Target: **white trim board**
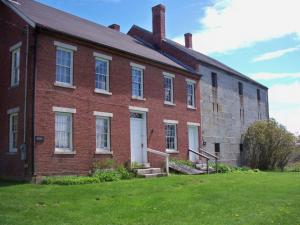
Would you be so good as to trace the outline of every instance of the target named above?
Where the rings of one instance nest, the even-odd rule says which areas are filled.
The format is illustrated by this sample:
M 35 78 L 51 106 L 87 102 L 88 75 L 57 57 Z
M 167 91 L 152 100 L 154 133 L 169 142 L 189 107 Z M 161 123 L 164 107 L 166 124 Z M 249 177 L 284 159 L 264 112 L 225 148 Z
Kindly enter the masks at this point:
M 53 106 L 52 109 L 54 112 L 70 113 L 76 113 L 76 109 L 72 108 L 58 107 Z
M 187 122 L 187 125 L 190 126 L 200 126 L 200 123 L 191 122 Z
M 172 77 L 170 78 L 175 78 L 175 75 L 173 74 L 171 74 L 167 72 L 163 72 L 163 76 Z
M 164 119 L 163 122 L 169 124 L 177 124 L 180 123 L 176 120 L 170 120 Z
M 58 41 L 54 41 L 54 45 L 58 47 L 59 47 L 70 50 L 75 51 L 77 51 L 77 47 L 72 45 L 63 43 Z
M 113 113 L 106 112 L 102 112 L 94 111 L 93 114 L 94 116 L 109 117 L 113 117 Z
M 194 80 L 186 78 L 186 80 L 185 78 L 186 82 L 193 83 L 195 84 L 197 82 Z
M 108 60 L 112 60 L 112 56 L 105 55 L 97 52 L 94 52 L 93 55 L 94 57 Z
M 143 69 L 143 71 L 146 67 L 142 65 L 131 62 L 130 61 L 130 66 L 133 67 L 140 68 L 138 69 Z
M 149 112 L 149 109 L 148 108 L 138 107 L 133 106 L 129 106 L 129 110 L 134 111 Z
M 10 115 L 8 114 L 18 113 L 20 109 L 18 108 L 20 107 L 14 107 L 16 108 L 12 108 L 7 110 L 7 114 Z

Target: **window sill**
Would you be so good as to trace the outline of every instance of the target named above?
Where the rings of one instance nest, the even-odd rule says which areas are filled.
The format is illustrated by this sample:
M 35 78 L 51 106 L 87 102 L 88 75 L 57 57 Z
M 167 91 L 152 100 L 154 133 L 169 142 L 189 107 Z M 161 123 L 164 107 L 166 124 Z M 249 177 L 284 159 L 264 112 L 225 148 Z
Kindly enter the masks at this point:
M 135 100 L 146 101 L 146 98 L 136 97 L 137 96 L 132 96 L 133 97 L 131 99 Z
M 96 150 L 95 154 L 98 155 L 113 155 L 113 152 L 111 151 L 100 150 Z
M 54 154 L 61 155 L 75 155 L 76 153 L 76 151 L 66 150 L 61 150 L 55 149 Z
M 112 95 L 112 93 L 105 90 L 99 89 L 96 88 L 94 91 L 95 93 L 100 94 L 108 95 Z
M 188 109 L 197 110 L 197 108 L 193 106 L 187 106 Z
M 174 154 L 178 154 L 180 152 L 176 150 L 174 150 L 166 149 L 166 153 Z
M 74 86 L 70 84 L 68 84 L 64 83 L 56 82 L 55 81 L 54 86 L 61 87 L 65 88 L 76 89 L 76 86 Z
M 17 155 L 17 151 L 11 152 L 13 151 L 8 151 L 10 152 L 6 152 L 6 155 Z
M 15 89 L 19 88 L 19 84 L 15 84 L 13 85 L 12 85 L 8 88 L 11 89 Z
M 171 102 L 168 102 L 164 101 L 164 104 L 170 106 L 175 106 L 177 105 Z

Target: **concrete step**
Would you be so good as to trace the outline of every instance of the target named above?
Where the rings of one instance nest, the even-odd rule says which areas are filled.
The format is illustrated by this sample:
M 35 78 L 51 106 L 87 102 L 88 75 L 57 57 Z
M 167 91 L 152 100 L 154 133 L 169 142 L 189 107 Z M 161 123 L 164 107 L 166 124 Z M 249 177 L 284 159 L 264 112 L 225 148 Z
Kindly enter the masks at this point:
M 147 178 L 152 178 L 166 176 L 166 174 L 164 173 L 152 173 L 150 174 L 145 174 L 141 175 L 142 177 Z
M 138 175 L 151 174 L 161 173 L 161 168 L 148 168 L 146 169 L 137 169 L 136 171 Z

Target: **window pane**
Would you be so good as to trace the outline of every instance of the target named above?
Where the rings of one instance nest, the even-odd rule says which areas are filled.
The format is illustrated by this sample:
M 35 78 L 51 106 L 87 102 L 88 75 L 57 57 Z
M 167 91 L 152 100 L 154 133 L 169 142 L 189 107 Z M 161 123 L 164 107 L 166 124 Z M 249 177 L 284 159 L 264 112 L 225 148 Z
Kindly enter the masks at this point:
M 96 88 L 99 89 L 108 91 L 108 61 L 98 59 L 97 61 L 96 59 Z
M 190 83 L 187 83 L 187 102 L 188 106 L 193 106 L 193 107 L 195 106 L 195 102 L 194 89 L 194 84 Z
M 9 131 L 10 139 L 9 137 L 10 142 L 9 147 L 10 145 L 10 151 L 15 151 L 16 148 L 17 150 L 18 142 L 18 115 L 17 113 L 15 114 L 11 114 L 10 117 L 10 126 Z
M 164 77 L 164 83 L 165 97 L 165 101 L 169 102 L 173 102 L 172 96 L 173 94 L 173 79 L 169 77 Z
M 172 124 L 166 124 L 165 127 L 165 131 L 166 145 L 166 149 L 172 150 L 176 150 L 176 125 Z
M 55 146 L 56 148 L 71 149 L 71 133 L 72 115 L 68 113 L 56 113 L 55 118 Z
M 20 49 L 17 49 L 12 52 L 11 73 L 11 85 L 18 85 L 19 83 L 20 66 Z
M 141 97 L 143 97 L 142 88 L 142 71 L 140 70 L 138 70 L 134 68 L 132 68 L 132 96 Z
M 109 118 L 99 117 L 97 117 L 96 122 L 96 148 L 98 149 L 105 150 L 109 150 L 110 146 L 109 139 L 110 134 L 109 127 Z
M 72 53 L 68 51 L 58 48 L 56 51 L 56 81 L 66 83 L 71 84 L 71 66 L 72 58 L 71 60 L 72 54 Z

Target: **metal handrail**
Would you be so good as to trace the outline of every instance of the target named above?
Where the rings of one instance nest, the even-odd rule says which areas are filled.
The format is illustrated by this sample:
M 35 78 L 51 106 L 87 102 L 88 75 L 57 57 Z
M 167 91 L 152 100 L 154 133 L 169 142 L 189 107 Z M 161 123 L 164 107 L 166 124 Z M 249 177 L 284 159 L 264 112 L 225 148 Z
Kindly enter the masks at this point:
M 214 172 L 218 173 L 218 161 L 219 157 L 215 155 L 208 152 L 201 148 L 198 149 L 207 155 L 209 155 L 209 156 L 214 158 L 215 160 L 216 170 L 215 168 L 216 171 Z
M 200 156 L 205 158 L 206 160 L 206 166 L 207 174 L 209 174 L 209 164 L 208 166 L 209 157 L 206 156 L 200 153 L 190 149 L 188 149 L 188 151 Z
M 169 155 L 170 154 L 166 153 L 156 150 L 149 148 L 147 148 L 147 151 L 151 153 L 156 154 L 160 156 L 165 157 L 166 167 L 166 171 L 168 177 L 169 174 Z

